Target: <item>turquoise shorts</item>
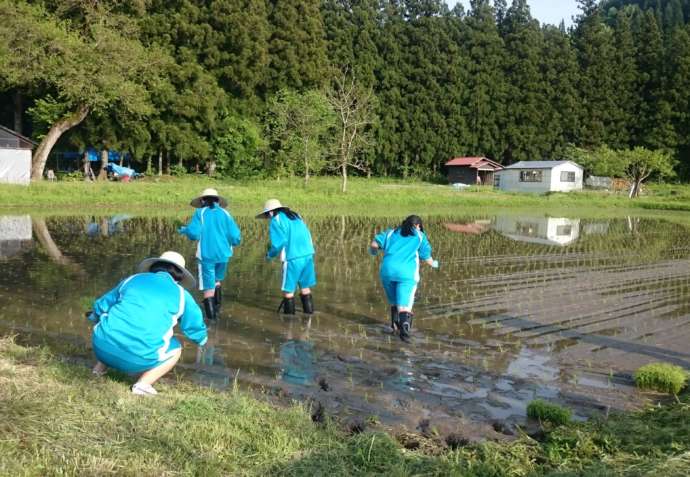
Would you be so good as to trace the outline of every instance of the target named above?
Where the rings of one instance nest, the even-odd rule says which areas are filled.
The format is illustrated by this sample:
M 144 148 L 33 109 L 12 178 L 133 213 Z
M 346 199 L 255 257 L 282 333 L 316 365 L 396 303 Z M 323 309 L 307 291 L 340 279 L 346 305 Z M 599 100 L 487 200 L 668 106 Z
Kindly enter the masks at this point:
M 294 293 L 298 285 L 301 288 L 310 288 L 316 285 L 316 277 L 313 256 L 308 256 L 283 262 L 283 277 L 281 286 L 281 290 L 286 293 Z
M 415 295 L 418 283 L 414 280 L 398 281 L 393 281 L 382 278 L 382 284 L 386 294 L 389 304 L 406 308 L 412 308 L 414 304 Z
M 93 342 L 93 346 L 95 355 L 98 360 L 110 368 L 112 368 L 128 374 L 139 374 L 159 366 L 165 362 L 151 359 L 147 360 L 133 355 L 125 350 L 117 351 L 110 347 L 107 350 L 99 347 L 97 342 Z M 181 347 L 180 341 L 176 338 L 172 337 L 167 351 L 172 351 Z
M 203 291 L 215 289 L 216 283 L 224 280 L 227 270 L 228 262 L 214 262 L 198 261 L 198 275 L 199 289 Z

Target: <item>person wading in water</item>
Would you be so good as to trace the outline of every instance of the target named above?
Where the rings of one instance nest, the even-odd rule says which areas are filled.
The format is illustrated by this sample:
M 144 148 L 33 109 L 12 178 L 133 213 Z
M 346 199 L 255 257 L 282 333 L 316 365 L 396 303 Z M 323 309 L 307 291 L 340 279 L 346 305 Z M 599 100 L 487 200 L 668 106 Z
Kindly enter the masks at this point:
M 269 226 L 270 246 L 266 256 L 267 261 L 279 256 L 283 265 L 283 274 L 281 288 L 284 297 L 278 309 L 290 315 L 295 313 L 295 306 L 294 295 L 298 285 L 300 288 L 300 296 L 304 314 L 310 314 L 314 312 L 313 298 L 311 288 L 316 285 L 316 277 L 313 257 L 315 252 L 310 231 L 305 223 L 298 213 L 283 206 L 277 199 L 270 199 L 265 204 L 263 211 L 255 217 L 269 219 Z
M 233 255 L 233 247 L 240 245 L 241 241 L 241 235 L 240 230 L 231 214 L 226 210 L 227 200 L 219 195 L 215 189 L 206 189 L 197 197 L 191 201 L 191 205 L 197 209 L 188 225 L 179 228 L 178 232 L 186 236 L 191 240 L 198 241 L 196 256 L 198 264 L 199 288 L 203 293 L 204 310 L 207 319 L 212 322 L 217 320 L 219 316 L 222 302 L 222 282 L 226 275 L 229 260 Z
M 413 317 L 412 310 L 417 286 L 420 280 L 420 259 L 435 269 L 439 267 L 438 261 L 432 258 L 432 248 L 424 231 L 421 218 L 415 215 L 411 215 L 405 219 L 399 227 L 386 230 L 376 235 L 369 248 L 370 254 L 376 256 L 382 249 L 383 257 L 380 268 L 380 276 L 387 299 L 391 307 L 391 326 L 394 332 L 398 332 L 401 339 L 405 341 L 409 340 Z

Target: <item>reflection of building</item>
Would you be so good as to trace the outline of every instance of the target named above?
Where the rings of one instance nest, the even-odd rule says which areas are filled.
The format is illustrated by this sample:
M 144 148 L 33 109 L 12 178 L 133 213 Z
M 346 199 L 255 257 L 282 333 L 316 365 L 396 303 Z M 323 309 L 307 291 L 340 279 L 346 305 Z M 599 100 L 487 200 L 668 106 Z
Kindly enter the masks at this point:
M 4 258 L 8 258 L 18 254 L 24 249 L 31 245 L 32 241 L 32 224 L 30 216 L 25 215 L 23 216 L 0 216 L 0 259 Z
M 580 219 L 541 217 L 498 216 L 494 225 L 495 230 L 505 236 L 513 240 L 537 244 L 563 246 L 573 243 L 579 238 L 580 228 Z

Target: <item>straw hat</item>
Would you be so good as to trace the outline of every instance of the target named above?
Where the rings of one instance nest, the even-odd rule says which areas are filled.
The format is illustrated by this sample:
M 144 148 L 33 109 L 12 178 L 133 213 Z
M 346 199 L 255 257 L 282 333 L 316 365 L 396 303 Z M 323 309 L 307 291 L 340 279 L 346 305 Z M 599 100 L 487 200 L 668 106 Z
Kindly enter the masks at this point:
M 180 283 L 187 288 L 194 288 L 196 285 L 196 281 L 192 274 L 185 268 L 185 258 L 180 254 L 173 251 L 166 251 L 159 257 L 148 258 L 142 261 L 137 268 L 137 273 L 148 272 L 153 264 L 160 262 L 170 263 L 182 271 L 184 276 Z
M 270 199 L 265 202 L 265 204 L 263 210 L 264 211 L 258 214 L 257 214 L 256 218 L 263 218 L 265 213 L 278 209 L 285 208 L 278 199 Z
M 203 190 L 201 194 L 197 197 L 192 200 L 190 204 L 197 209 L 202 207 L 201 199 L 205 197 L 217 197 L 219 201 L 220 207 L 226 208 L 229 202 L 223 197 L 219 195 L 216 189 L 210 188 L 206 188 L 208 189 Z

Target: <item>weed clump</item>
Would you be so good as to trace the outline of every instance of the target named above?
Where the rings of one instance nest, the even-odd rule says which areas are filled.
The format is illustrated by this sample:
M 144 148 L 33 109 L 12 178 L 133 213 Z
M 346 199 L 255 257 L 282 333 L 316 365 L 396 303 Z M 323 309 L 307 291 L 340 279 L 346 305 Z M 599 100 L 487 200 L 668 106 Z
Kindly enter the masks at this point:
M 527 405 L 527 413 L 528 417 L 544 422 L 548 422 L 555 425 L 564 425 L 570 422 L 572 415 L 571 410 L 542 400 L 534 400 Z
M 638 388 L 645 390 L 652 390 L 676 395 L 685 387 L 688 377 L 688 373 L 682 368 L 678 366 L 665 363 L 653 363 L 641 367 L 635 372 L 634 377 L 635 382 Z

